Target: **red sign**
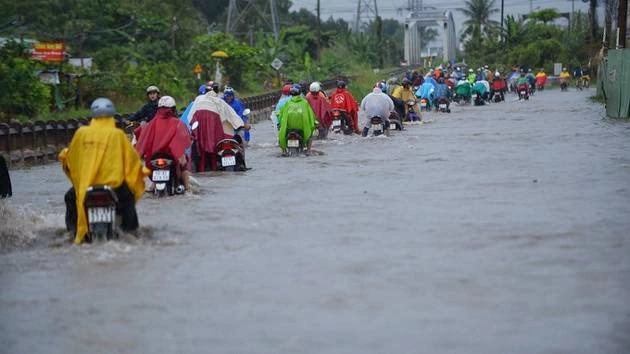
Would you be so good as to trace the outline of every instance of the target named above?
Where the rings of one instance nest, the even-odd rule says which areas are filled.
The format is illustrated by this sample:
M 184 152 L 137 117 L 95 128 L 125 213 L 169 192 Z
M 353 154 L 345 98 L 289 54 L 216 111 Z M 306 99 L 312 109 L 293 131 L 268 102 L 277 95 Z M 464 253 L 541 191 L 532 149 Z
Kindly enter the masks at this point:
M 64 61 L 64 44 L 61 42 L 37 42 L 33 48 L 32 57 L 37 60 L 48 61 Z

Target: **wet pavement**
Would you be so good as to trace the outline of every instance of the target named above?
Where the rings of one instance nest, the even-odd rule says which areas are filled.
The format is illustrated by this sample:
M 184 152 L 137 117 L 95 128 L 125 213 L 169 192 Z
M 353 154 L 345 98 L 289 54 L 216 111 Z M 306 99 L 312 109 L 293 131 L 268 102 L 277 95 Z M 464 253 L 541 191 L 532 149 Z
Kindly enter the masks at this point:
M 255 124 L 246 173 L 197 175 L 197 194 L 160 199 L 147 195 L 137 206 L 142 227 L 139 240 L 127 235 L 119 242 L 79 246 L 69 244 L 63 222 L 63 195 L 69 185 L 58 163 L 11 172 L 15 197 L 1 203 L 0 228 L 12 239 L 0 254 L 0 353 L 466 353 L 630 353 L 630 123 L 606 120 L 603 107 L 588 99 L 595 91 L 565 92 L 550 89 L 522 103 L 507 95 L 507 102 L 479 107 L 453 105 L 451 114 L 425 113 L 427 123 L 384 137 L 335 136 L 313 145 L 323 156 L 280 158 L 270 121 Z

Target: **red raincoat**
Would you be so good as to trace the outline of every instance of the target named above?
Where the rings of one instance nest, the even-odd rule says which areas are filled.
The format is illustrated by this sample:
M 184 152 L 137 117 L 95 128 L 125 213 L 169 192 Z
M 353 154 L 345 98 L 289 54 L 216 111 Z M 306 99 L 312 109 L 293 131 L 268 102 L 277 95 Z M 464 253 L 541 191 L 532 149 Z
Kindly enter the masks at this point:
M 342 109 L 348 112 L 350 119 L 351 117 L 353 129 L 357 132 L 359 131 L 358 124 L 358 104 L 354 98 L 346 89 L 342 88 L 337 88 L 331 95 L 330 104 L 332 109 Z
M 213 170 L 216 165 L 216 145 L 220 140 L 228 138 L 233 138 L 233 135 L 225 134 L 220 116 L 217 112 L 202 109 L 195 112 L 190 123 L 192 127 L 193 122 L 198 122 L 198 127 L 193 131 L 193 135 L 198 153 L 200 157 L 199 164 L 197 167 L 197 171 L 205 171 L 207 163 Z M 211 161 L 207 161 L 206 159 L 209 154 Z
M 323 127 L 330 128 L 332 122 L 332 118 L 330 109 L 330 105 L 327 100 L 326 97 L 319 93 L 312 94 L 314 93 L 309 92 L 306 96 L 306 99 L 310 105 L 313 110 L 318 121 L 320 126 Z
M 185 151 L 191 144 L 192 140 L 186 124 L 179 119 L 170 108 L 160 107 L 157 111 L 153 119 L 148 123 L 137 128 L 134 132 L 137 138 L 137 142 L 135 149 L 148 166 L 151 158 L 156 152 L 167 152 L 176 159 L 180 159 L 184 155 Z

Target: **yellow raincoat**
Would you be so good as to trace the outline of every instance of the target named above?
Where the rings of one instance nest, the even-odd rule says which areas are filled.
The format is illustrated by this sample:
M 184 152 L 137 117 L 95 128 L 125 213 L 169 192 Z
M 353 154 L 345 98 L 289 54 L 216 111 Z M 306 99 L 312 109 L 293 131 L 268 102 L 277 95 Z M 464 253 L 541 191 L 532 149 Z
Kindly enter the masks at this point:
M 139 200 L 144 192 L 144 177 L 150 172 L 142 164 L 140 158 L 123 131 L 115 126 L 115 121 L 113 117 L 92 118 L 90 125 L 79 128 L 75 133 L 68 147 L 61 151 L 58 158 L 62 163 L 63 169 L 76 191 L 77 225 L 74 244 L 81 244 L 88 230 L 87 219 L 83 204 L 86 193 L 89 186 L 98 184 L 107 185 L 113 188 L 119 188 L 124 181 L 135 197 L 135 201 Z

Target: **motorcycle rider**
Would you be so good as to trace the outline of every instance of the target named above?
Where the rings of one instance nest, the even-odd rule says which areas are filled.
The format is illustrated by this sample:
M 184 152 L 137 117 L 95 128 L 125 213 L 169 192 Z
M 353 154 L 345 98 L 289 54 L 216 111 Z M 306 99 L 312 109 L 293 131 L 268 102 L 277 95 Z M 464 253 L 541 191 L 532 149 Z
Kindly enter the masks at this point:
M 581 90 L 582 88 L 581 84 L 582 84 L 581 80 L 582 74 L 582 70 L 581 66 L 576 66 L 573 71 L 573 77 L 575 81 L 576 85 L 577 88 Z
M 520 75 L 520 76 L 516 81 L 516 86 L 518 95 L 519 93 L 519 98 L 525 98 L 520 96 L 520 91 L 525 90 L 526 93 L 525 96 L 526 97 L 528 97 L 530 88 L 529 85 L 529 81 L 525 74 L 525 72 L 521 70 Z
M 346 82 L 343 80 L 338 80 L 336 90 L 331 93 L 330 97 L 330 101 L 331 109 L 342 109 L 346 111 L 351 122 L 352 129 L 355 133 L 360 134 L 358 123 L 358 105 L 356 101 L 350 92 L 346 88 Z
M 475 74 L 473 69 L 471 67 L 468 71 L 468 75 L 467 75 L 466 79 L 472 86 L 476 81 L 476 74 Z
M 529 85 L 530 93 L 533 94 L 535 90 L 536 77 L 535 76 L 533 73 L 531 68 L 529 68 L 527 73 L 526 76 Z
M 198 127 L 193 133 L 194 140 L 192 157 L 195 164 L 195 171 L 205 171 L 207 166 L 214 169 L 215 163 L 215 146 L 218 141 L 227 138 L 233 138 L 240 144 L 244 152 L 244 147 L 242 135 L 244 130 L 248 130 L 252 127 L 249 123 L 245 123 L 242 119 L 227 102 L 220 98 L 214 90 L 210 90 L 203 95 L 198 96 L 193 103 L 189 114 L 191 127 L 197 121 Z M 206 160 L 209 153 L 210 161 Z
M 191 191 L 189 180 L 189 173 L 187 168 L 188 162 L 186 151 L 190 146 L 192 142 L 190 134 L 187 125 L 177 117 L 176 104 L 175 100 L 170 96 L 162 96 L 158 103 L 158 109 L 154 118 L 151 122 L 137 128 L 134 132 L 137 137 L 137 143 L 134 147 L 138 153 L 145 161 L 148 164 L 155 153 L 160 152 L 167 153 L 177 160 L 176 172 L 177 176 L 182 182 L 186 191 Z
M 4 156 L 0 155 L 0 198 L 7 198 L 12 196 L 12 191 L 11 182 L 9 174 L 8 169 Z
M 500 71 L 496 71 L 494 75 L 494 78 L 491 84 L 491 99 L 498 92 L 500 96 L 500 101 L 504 101 L 505 100 L 505 96 L 504 96 L 507 90 L 507 84 L 505 80 L 501 76 Z
M 319 82 L 312 82 L 309 87 L 309 91 L 304 98 L 308 101 L 315 114 L 319 125 L 319 139 L 326 139 L 329 128 L 330 129 L 332 122 L 332 117 L 330 109 L 330 105 L 327 100 L 326 96 L 321 90 L 321 86 Z
M 114 189 L 118 197 L 117 213 L 122 215 L 122 223 L 121 228 L 126 231 L 134 231 L 139 227 L 135 204 L 140 199 L 144 192 L 144 177 L 148 175 L 149 170 L 143 167 L 141 160 L 129 141 L 124 131 L 116 127 L 115 108 L 112 102 L 106 98 L 98 98 L 90 105 L 92 119 L 89 125 L 80 127 L 75 133 L 68 147 L 63 149 L 57 158 L 61 161 L 63 170 L 72 184 L 72 188 L 65 194 L 66 214 L 66 228 L 75 233 L 74 244 L 82 243 L 88 231 L 87 218 L 84 207 L 84 201 L 88 187 L 95 185 L 107 185 Z
M 426 101 L 426 107 L 427 111 L 431 109 L 431 105 L 433 104 L 434 92 L 436 83 L 437 83 L 433 77 L 429 75 L 415 92 L 415 96 Z
M 365 122 L 362 133 L 363 138 L 367 136 L 371 125 L 371 117 L 380 117 L 386 130 L 389 126 L 389 116 L 395 109 L 393 101 L 383 91 L 378 82 L 373 89 L 372 92 L 365 96 L 361 102 L 360 107 L 360 111 L 365 118 Z
M 433 93 L 435 110 L 438 111 L 439 107 L 440 100 L 445 101 L 447 106 L 446 110 L 450 113 L 450 98 L 451 94 L 449 89 L 445 82 L 445 78 L 439 78 L 436 85 L 435 84 L 435 89 Z
M 278 114 L 280 122 L 280 126 L 278 135 L 279 145 L 284 155 L 287 151 L 287 133 L 293 129 L 301 130 L 302 140 L 303 146 L 307 147 L 306 155 L 310 155 L 312 151 L 312 133 L 315 128 L 315 114 L 308 102 L 301 94 L 301 88 L 299 84 L 293 84 L 290 90 L 291 98 L 283 105 Z
M 147 122 L 151 120 L 154 116 L 157 110 L 157 106 L 160 95 L 160 91 L 158 87 L 154 85 L 151 85 L 146 88 L 146 93 L 148 102 L 137 111 L 128 118 L 129 121 L 143 121 Z
M 246 125 L 248 122 L 248 116 L 244 115 L 243 113 L 245 109 L 245 105 L 242 101 L 235 97 L 235 94 L 233 88 L 229 86 L 225 86 L 223 93 L 223 98 L 241 118 Z M 243 136 L 246 146 L 249 142 L 251 137 L 250 130 L 245 130 Z
M 569 84 L 570 78 L 571 76 L 566 67 L 565 66 L 559 76 L 561 87 L 562 90 L 566 90 Z
M 544 68 L 541 68 L 535 77 L 536 85 L 539 90 L 543 90 L 547 80 L 547 76 L 545 72 Z
M 403 78 L 400 86 L 396 88 L 392 94 L 392 96 L 396 98 L 405 102 L 405 106 L 404 115 L 401 119 L 406 120 L 409 112 L 409 106 L 406 102 L 413 101 L 416 103 L 412 106 L 414 110 L 418 116 L 418 119 L 422 120 L 420 111 L 418 103 L 414 92 L 411 87 L 411 82 L 407 78 Z

